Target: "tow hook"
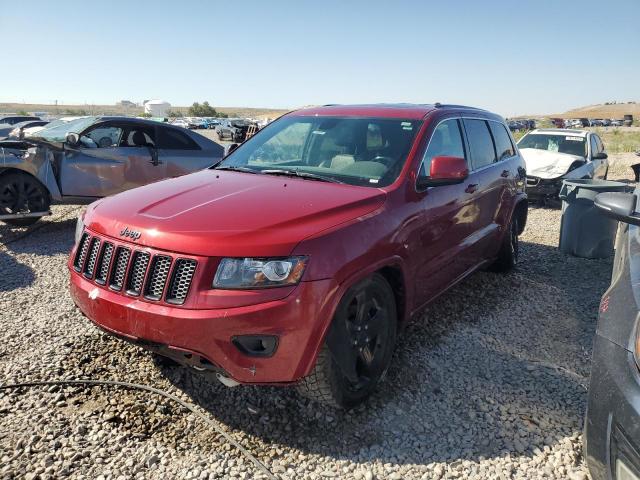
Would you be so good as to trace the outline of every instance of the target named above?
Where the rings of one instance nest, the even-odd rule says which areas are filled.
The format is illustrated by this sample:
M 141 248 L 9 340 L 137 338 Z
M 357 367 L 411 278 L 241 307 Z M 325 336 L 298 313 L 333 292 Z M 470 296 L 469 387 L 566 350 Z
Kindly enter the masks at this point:
M 216 377 L 223 385 L 224 385 L 228 387 L 234 387 L 239 385 L 239 382 L 236 381 L 217 372 Z

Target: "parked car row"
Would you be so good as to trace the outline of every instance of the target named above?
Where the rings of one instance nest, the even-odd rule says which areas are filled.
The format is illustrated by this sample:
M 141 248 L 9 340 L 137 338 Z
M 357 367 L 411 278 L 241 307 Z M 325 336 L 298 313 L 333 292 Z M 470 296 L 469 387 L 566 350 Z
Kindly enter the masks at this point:
M 605 127 L 610 126 L 621 126 L 626 125 L 625 120 L 615 119 L 590 119 L 586 118 L 572 119 L 552 118 L 551 121 L 556 128 L 580 128 L 601 126 Z
M 531 119 L 520 119 L 518 120 L 512 120 L 508 121 L 509 129 L 513 132 L 517 131 L 521 131 L 532 130 L 536 128 L 536 121 Z

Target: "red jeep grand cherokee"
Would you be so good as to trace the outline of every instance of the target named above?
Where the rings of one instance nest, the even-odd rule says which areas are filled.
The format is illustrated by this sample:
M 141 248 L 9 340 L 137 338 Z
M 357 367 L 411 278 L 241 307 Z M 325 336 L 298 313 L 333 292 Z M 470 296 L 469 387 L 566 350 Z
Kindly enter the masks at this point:
M 216 166 L 200 172 L 138 188 L 92 204 L 78 223 L 76 245 L 70 257 L 71 295 L 82 312 L 104 330 L 201 371 L 209 372 L 226 384 L 296 384 L 303 393 L 322 402 L 348 408 L 369 396 L 388 368 L 398 330 L 421 307 L 477 269 L 490 266 L 505 272 L 517 262 L 519 237 L 527 218 L 524 163 L 501 117 L 469 106 L 435 105 L 328 106 L 301 110 L 285 115 L 241 145 Z

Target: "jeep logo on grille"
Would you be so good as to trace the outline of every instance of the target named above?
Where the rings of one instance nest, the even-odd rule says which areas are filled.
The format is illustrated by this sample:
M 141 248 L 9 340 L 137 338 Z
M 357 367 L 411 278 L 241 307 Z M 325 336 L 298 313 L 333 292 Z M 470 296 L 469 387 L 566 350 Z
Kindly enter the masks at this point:
M 139 239 L 141 236 L 141 232 L 137 231 L 131 230 L 127 227 L 126 227 L 120 232 L 120 236 L 124 237 L 128 237 L 135 241 Z

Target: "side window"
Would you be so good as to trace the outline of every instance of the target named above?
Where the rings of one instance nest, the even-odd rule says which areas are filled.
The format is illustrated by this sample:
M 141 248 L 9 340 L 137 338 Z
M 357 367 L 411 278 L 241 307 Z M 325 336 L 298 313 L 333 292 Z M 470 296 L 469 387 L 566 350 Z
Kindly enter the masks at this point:
M 177 150 L 198 150 L 201 148 L 194 141 L 185 134 L 173 128 L 166 128 L 160 127 L 159 132 L 158 147 L 162 149 Z
M 272 163 L 277 160 L 288 161 L 300 161 L 302 158 L 304 147 L 308 138 L 311 125 L 311 123 L 299 122 L 301 123 L 293 123 L 276 134 L 268 140 L 251 155 L 248 160 L 249 165 L 259 164 L 262 162 L 267 162 Z
M 511 157 L 515 154 L 514 148 L 509 135 L 506 130 L 503 124 L 491 121 L 489 123 L 491 131 L 492 132 L 496 148 L 498 161 Z
M 106 148 L 115 147 L 119 145 L 123 130 L 122 128 L 114 125 L 100 125 L 96 127 L 84 132 L 80 139 L 81 143 L 88 148 Z
M 596 135 L 595 136 L 598 148 L 598 152 L 600 152 L 601 153 L 605 151 L 605 148 L 603 143 L 600 137 Z
M 120 146 L 125 147 L 155 147 L 156 143 L 155 132 L 155 128 L 151 126 L 129 126 L 125 133 L 125 137 L 121 140 Z
M 474 169 L 478 169 L 496 162 L 496 155 L 492 138 L 486 121 L 478 119 L 465 119 L 463 120 L 470 147 L 472 165 Z
M 595 135 L 591 135 L 590 139 L 591 149 L 591 156 L 593 156 L 598 153 L 599 153 L 598 146 Z
M 452 156 L 465 158 L 465 152 L 459 122 L 456 118 L 444 121 L 437 126 L 430 139 L 420 170 L 419 175 L 423 177 L 429 176 L 431 163 L 432 159 L 437 156 Z

